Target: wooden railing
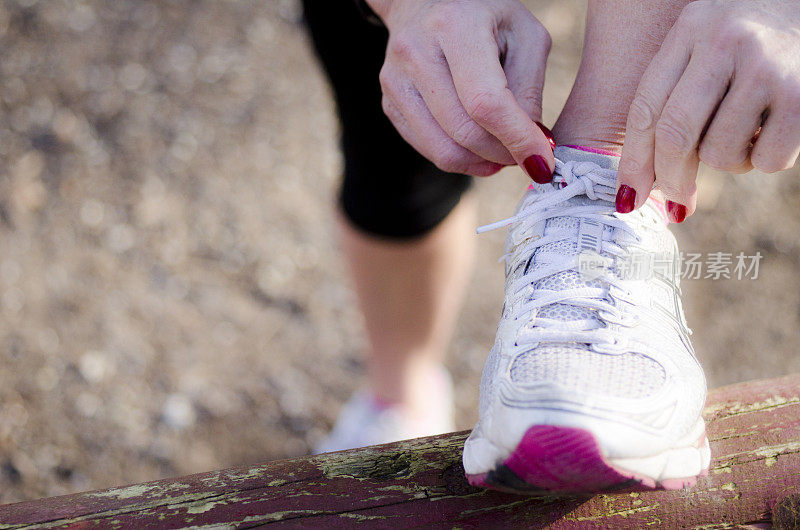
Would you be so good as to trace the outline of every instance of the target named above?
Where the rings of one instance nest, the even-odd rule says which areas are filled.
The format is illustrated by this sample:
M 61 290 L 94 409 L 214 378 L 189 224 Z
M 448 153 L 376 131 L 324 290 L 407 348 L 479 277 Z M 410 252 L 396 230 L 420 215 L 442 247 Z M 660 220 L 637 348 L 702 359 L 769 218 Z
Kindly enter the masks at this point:
M 0 528 L 68 527 L 73 528 L 176 528 L 196 526 L 247 528 L 271 523 L 318 528 L 363 525 L 381 527 L 437 526 L 441 527 L 666 528 L 725 528 L 751 525 L 757 527 L 800 528 L 800 374 L 733 385 L 711 391 L 705 412 L 712 449 L 711 472 L 691 490 L 612 493 L 589 496 L 554 496 L 524 497 L 478 489 L 465 482 L 460 458 L 465 432 L 329 454 L 279 461 L 128 486 L 0 506 Z

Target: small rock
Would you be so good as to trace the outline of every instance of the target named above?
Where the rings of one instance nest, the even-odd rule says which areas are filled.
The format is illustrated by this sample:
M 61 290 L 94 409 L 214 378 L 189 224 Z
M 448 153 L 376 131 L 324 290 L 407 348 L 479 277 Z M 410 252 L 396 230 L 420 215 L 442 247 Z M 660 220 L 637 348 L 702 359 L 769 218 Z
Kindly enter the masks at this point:
M 189 398 L 182 394 L 175 393 L 168 396 L 164 404 L 162 411 L 162 419 L 165 424 L 174 429 L 181 430 L 192 426 L 196 420 L 196 412 L 193 404 Z

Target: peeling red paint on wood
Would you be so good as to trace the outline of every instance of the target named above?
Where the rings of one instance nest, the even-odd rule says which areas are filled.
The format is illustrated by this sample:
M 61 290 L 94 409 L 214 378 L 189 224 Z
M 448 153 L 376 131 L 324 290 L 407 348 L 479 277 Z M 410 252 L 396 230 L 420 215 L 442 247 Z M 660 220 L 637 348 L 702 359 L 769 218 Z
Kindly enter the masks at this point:
M 271 523 L 293 526 L 338 527 L 362 523 L 378 527 L 428 525 L 455 526 L 464 528 L 501 525 L 570 528 L 606 526 L 626 528 L 756 524 L 773 522 L 776 527 L 791 528 L 800 523 L 800 374 L 734 385 L 711 391 L 706 409 L 712 452 L 711 474 L 690 491 L 601 494 L 589 497 L 523 497 L 477 489 L 466 483 L 460 461 L 465 432 L 331 454 L 287 460 L 111 489 L 0 506 L 0 528 L 174 528 L 209 525 L 243 528 Z

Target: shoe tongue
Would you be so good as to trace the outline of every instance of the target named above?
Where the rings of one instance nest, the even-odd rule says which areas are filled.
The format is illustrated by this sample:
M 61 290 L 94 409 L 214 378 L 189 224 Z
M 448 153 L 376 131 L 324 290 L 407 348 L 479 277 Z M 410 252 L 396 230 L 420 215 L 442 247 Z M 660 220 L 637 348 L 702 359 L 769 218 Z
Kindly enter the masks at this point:
M 557 146 L 554 152 L 554 157 L 565 162 L 568 161 L 582 162 L 580 161 L 592 162 L 604 169 L 608 169 L 616 171 L 619 169 L 619 163 L 620 157 L 595 150 L 585 150 L 591 148 L 583 148 L 579 149 L 572 146 Z
M 552 229 L 565 230 L 574 233 L 573 237 L 539 247 L 534 254 L 531 270 L 535 270 L 537 266 L 545 266 L 537 263 L 537 257 L 543 254 L 567 256 L 576 256 L 580 251 L 577 241 L 580 223 L 578 218 L 565 216 L 552 218 L 546 222 L 545 235 Z M 602 287 L 600 280 L 586 280 L 577 270 L 567 270 L 543 278 L 534 284 L 534 290 L 543 289 L 557 291 L 582 287 Z M 585 319 L 589 318 L 594 319 L 594 311 L 588 309 L 567 304 L 554 303 L 543 307 L 539 310 L 538 316 L 545 318 L 551 318 L 564 321 Z
M 580 253 L 578 239 L 580 228 L 580 218 L 566 216 L 561 216 L 548 219 L 545 224 L 544 235 L 555 229 L 571 232 L 573 237 L 539 247 L 534 254 L 530 270 L 534 270 L 538 266 L 536 257 L 542 254 L 574 256 Z M 600 280 L 586 280 L 576 270 L 568 270 L 545 277 L 534 284 L 535 289 L 544 289 L 556 291 L 581 287 L 602 287 Z M 555 152 L 556 158 L 563 161 L 581 161 L 592 162 L 604 169 L 618 170 L 619 157 L 601 154 L 563 146 L 558 146 Z M 593 310 L 566 304 L 548 304 L 539 310 L 538 316 L 565 321 L 589 319 L 597 320 Z M 585 195 L 578 195 L 568 200 L 569 205 L 583 205 L 595 202 Z M 606 240 L 611 228 L 605 226 L 603 235 Z M 602 251 L 600 255 L 608 255 Z

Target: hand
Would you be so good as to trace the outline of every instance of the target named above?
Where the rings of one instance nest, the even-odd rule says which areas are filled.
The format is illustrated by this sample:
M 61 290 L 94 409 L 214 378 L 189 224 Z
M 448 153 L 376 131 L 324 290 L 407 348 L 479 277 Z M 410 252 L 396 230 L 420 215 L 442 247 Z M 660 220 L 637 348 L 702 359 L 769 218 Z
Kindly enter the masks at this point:
M 550 46 L 549 34 L 524 6 L 515 0 L 368 0 L 369 4 L 385 23 L 390 33 L 385 63 L 380 74 L 384 111 L 406 141 L 443 170 L 482 176 L 494 174 L 505 165 L 520 164 L 537 182 L 551 181 L 554 162 L 551 143 L 535 121 L 541 119 L 541 103 L 546 61 Z
M 699 0 L 686 6 L 643 76 L 629 112 L 626 135 L 618 179 L 620 187 L 629 186 L 618 193 L 618 205 L 622 194 L 635 190 L 635 208 L 644 203 L 654 182 L 668 200 L 667 207 L 671 219 L 677 223 L 694 212 L 696 204 L 696 177 L 699 160 L 714 168 L 734 172 L 746 172 L 753 168 L 769 173 L 792 167 L 800 152 L 800 3 L 796 0 Z

